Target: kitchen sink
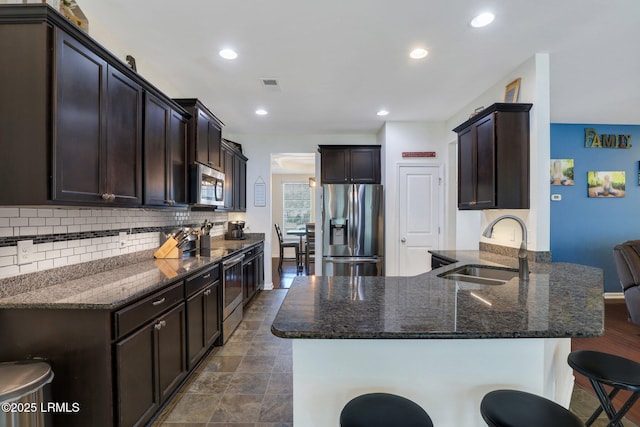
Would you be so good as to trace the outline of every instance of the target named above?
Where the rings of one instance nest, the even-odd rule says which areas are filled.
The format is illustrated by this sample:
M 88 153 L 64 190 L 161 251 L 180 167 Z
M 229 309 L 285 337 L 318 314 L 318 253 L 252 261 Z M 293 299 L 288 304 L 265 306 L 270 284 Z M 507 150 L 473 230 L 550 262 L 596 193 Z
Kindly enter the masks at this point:
M 505 283 L 515 277 L 518 277 L 518 270 L 514 269 L 476 265 L 465 265 L 455 269 L 447 271 L 438 275 L 440 277 L 448 279 L 485 285 L 500 285 Z

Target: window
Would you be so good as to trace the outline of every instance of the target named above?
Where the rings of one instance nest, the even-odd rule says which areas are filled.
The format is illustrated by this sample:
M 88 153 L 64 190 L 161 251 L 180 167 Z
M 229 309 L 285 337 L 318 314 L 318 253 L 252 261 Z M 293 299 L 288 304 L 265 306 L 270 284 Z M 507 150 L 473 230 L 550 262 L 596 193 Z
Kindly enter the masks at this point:
M 290 230 L 304 227 L 305 223 L 312 222 L 313 211 L 312 204 L 312 190 L 309 186 L 309 182 L 285 182 L 283 185 L 283 230 L 285 233 Z

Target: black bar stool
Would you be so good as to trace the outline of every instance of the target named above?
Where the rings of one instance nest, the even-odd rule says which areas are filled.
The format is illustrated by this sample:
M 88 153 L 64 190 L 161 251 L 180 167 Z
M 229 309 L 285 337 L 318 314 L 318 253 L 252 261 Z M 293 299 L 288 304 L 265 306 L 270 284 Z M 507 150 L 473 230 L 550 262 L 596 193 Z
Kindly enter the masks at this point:
M 577 416 L 557 403 L 540 396 L 525 392 L 513 390 L 496 390 L 486 394 L 481 401 L 480 410 L 484 421 L 491 427 L 585 427 Z
M 608 426 L 623 426 L 620 421 L 640 396 L 640 364 L 631 360 L 611 354 L 588 350 L 580 350 L 569 353 L 568 364 L 577 372 L 588 378 L 601 404 L 586 422 L 586 426 L 590 426 L 604 410 L 610 421 Z M 617 413 L 612 401 L 613 397 L 621 390 L 633 392 Z M 612 388 L 608 395 L 605 389 L 604 384 Z
M 397 395 L 385 393 L 371 393 L 358 396 L 347 403 L 340 414 L 340 427 L 386 427 L 391 426 L 414 427 L 433 427 L 433 423 L 424 409 L 414 402 L 406 398 Z

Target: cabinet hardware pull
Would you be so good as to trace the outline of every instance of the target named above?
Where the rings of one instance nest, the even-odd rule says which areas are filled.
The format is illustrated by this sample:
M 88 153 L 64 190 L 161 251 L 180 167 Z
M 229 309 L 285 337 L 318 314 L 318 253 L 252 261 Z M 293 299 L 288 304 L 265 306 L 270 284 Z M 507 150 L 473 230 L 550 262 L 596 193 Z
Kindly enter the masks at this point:
M 204 294 L 205 296 L 209 296 L 211 294 L 211 290 L 209 289 L 205 291 Z
M 154 327 L 157 330 L 159 330 L 164 326 L 160 323 L 162 322 L 159 322 L 155 324 Z
M 112 201 L 116 199 L 116 198 L 115 194 L 111 193 L 113 194 L 110 194 L 109 200 Z
M 108 200 L 110 199 L 110 195 L 107 193 L 103 193 L 101 196 L 103 200 Z
M 166 301 L 166 297 L 164 297 L 159 300 L 152 302 L 153 307 L 154 306 L 157 306 L 162 304 Z
M 163 201 L 165 202 L 163 203 L 167 204 L 171 204 L 172 201 L 168 199 L 167 199 Z
M 164 327 L 166 326 L 166 322 L 165 320 L 161 320 L 160 323 L 161 326 Z
M 209 273 L 206 273 L 208 274 L 202 276 L 203 279 L 208 279 L 211 275 L 210 271 Z

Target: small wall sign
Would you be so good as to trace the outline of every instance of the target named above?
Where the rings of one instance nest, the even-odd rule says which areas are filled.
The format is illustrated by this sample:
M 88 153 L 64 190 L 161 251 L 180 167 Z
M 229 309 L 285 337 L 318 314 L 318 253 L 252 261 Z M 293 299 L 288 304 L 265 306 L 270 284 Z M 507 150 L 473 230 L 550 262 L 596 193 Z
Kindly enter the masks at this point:
M 435 151 L 429 151 L 427 152 L 402 152 L 402 157 L 405 158 L 436 158 L 437 156 Z
M 632 135 L 620 134 L 598 134 L 594 128 L 585 128 L 585 148 L 611 148 L 628 149 L 632 147 L 631 140 Z

